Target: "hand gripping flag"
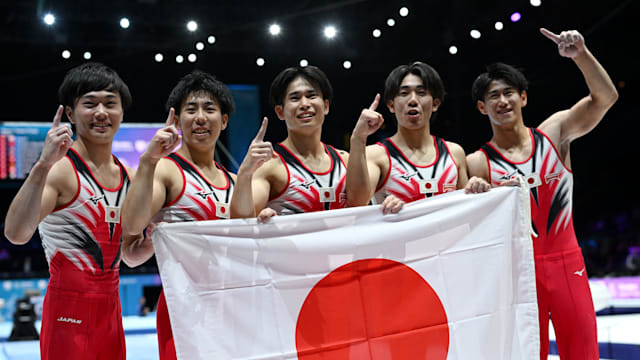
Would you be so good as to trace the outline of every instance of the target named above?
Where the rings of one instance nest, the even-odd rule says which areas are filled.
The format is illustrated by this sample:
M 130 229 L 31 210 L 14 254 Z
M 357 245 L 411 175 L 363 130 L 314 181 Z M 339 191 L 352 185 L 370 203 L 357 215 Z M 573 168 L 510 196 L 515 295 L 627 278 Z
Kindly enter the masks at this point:
M 459 191 L 409 204 L 399 214 L 383 216 L 378 205 L 272 218 L 267 224 L 257 224 L 255 219 L 161 224 L 152 235 L 168 306 L 179 359 L 435 359 L 539 359 L 539 337 L 533 252 L 529 231 L 528 196 L 522 196 L 518 188 L 496 188 L 485 194 L 469 195 Z

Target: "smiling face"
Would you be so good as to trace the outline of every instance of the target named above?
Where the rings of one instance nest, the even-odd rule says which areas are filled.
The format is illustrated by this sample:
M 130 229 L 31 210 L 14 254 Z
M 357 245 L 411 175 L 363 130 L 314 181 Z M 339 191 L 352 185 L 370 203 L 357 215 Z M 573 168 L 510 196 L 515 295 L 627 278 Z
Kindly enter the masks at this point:
M 228 120 L 228 114 L 222 114 L 218 101 L 208 92 L 201 91 L 191 93 L 186 97 L 181 106 L 179 115 L 177 115 L 178 119 L 177 127 L 181 130 L 183 142 L 188 146 L 193 147 L 202 147 L 204 151 L 216 146 L 215 144 L 222 130 L 226 128 Z
M 321 127 L 324 121 L 324 117 L 329 113 L 329 100 L 325 100 L 321 91 L 312 85 L 309 81 L 302 77 L 297 77 L 288 85 L 282 105 L 275 105 L 275 111 L 278 117 L 286 122 L 288 130 L 295 131 L 310 129 L 312 130 Z
M 526 106 L 527 102 L 527 98 L 526 91 L 519 92 L 516 87 L 509 84 L 502 80 L 492 80 L 483 101 L 478 101 L 477 106 L 481 113 L 488 116 L 492 124 L 497 126 L 510 125 L 522 120 L 522 107 Z
M 403 79 L 400 85 L 399 90 L 395 97 L 387 105 L 390 112 L 394 113 L 398 122 L 398 127 L 413 129 L 420 129 L 428 126 L 430 120 L 432 115 L 438 108 L 440 104 L 440 99 L 434 99 L 428 89 L 426 89 L 422 80 L 419 76 L 409 73 Z
M 97 143 L 106 143 L 111 142 L 119 127 L 123 119 L 123 108 L 120 93 L 104 90 L 98 91 L 91 91 L 75 99 L 73 109 L 69 106 L 66 107 L 65 111 L 71 123 L 74 124 L 77 136 L 90 142 Z

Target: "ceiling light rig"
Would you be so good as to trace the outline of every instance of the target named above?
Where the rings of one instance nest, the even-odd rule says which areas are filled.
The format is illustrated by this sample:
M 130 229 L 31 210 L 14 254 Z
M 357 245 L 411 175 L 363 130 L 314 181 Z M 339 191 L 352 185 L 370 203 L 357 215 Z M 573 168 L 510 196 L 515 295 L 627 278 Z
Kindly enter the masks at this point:
M 280 34 L 281 32 L 281 27 L 277 24 L 273 24 L 269 26 L 269 32 L 272 36 L 276 36 Z
M 50 26 L 54 24 L 55 22 L 55 17 L 53 14 L 49 13 L 48 13 L 43 17 L 43 21 L 46 25 Z
M 327 39 L 331 39 L 335 37 L 337 34 L 337 30 L 334 26 L 330 25 L 324 28 L 324 34 Z

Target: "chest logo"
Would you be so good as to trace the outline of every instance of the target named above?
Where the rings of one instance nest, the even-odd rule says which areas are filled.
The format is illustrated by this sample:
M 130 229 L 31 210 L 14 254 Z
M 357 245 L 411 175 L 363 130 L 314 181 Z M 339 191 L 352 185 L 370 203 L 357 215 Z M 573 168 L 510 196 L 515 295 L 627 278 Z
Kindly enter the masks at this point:
M 418 180 L 417 182 L 419 186 L 419 190 L 421 194 L 434 193 L 438 192 L 438 185 L 437 181 L 433 179 L 428 179 L 430 180 Z
M 212 192 L 214 191 L 206 191 L 202 190 L 198 192 L 195 194 L 199 196 L 204 200 L 205 200 L 214 193 Z
M 120 207 L 108 206 L 106 206 L 105 211 L 105 222 L 117 224 L 120 223 Z
M 93 196 L 89 198 L 89 202 L 90 201 L 95 205 L 97 205 L 99 201 L 103 199 L 104 197 L 104 195 L 100 195 L 98 196 Z
M 311 185 L 315 184 L 319 185 L 318 180 L 316 179 L 311 180 L 313 181 L 308 181 L 300 184 L 301 187 L 303 187 L 308 190 L 309 189 Z
M 417 175 L 417 172 L 415 172 L 411 173 L 401 174 L 400 177 L 401 178 L 406 181 L 408 182 L 411 178 Z

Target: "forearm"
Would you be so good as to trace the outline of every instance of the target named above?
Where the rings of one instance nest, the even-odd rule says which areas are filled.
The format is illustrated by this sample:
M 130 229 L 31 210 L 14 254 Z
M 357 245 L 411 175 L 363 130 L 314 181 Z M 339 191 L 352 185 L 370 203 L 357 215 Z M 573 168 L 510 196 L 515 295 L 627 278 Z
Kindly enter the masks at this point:
M 372 195 L 371 186 L 369 179 L 369 172 L 366 155 L 366 143 L 359 139 L 352 137 L 349 157 L 347 167 L 346 182 L 347 204 L 349 206 L 359 206 L 368 204 L 369 201 Z
M 142 234 L 135 236 L 123 236 L 122 245 L 122 260 L 130 267 L 135 267 L 144 263 L 152 257 L 154 253 L 153 245 L 151 239 L 145 239 Z
M 607 108 L 611 106 L 618 98 L 618 94 L 615 86 L 604 68 L 591 53 L 588 49 L 585 48 L 584 52 L 574 58 L 573 59 L 576 64 L 583 74 L 591 95 L 592 100 Z
M 40 211 L 42 203 L 42 198 L 47 179 L 51 166 L 38 161 L 34 166 L 27 178 L 11 203 L 5 219 L 5 235 L 9 241 L 15 244 L 24 244 L 28 242 L 37 228 L 40 221 Z
M 244 173 L 241 169 L 237 175 L 237 180 L 234 186 L 234 191 L 230 206 L 230 210 L 231 218 L 251 218 L 257 215 L 254 204 L 252 183 L 253 181 L 253 175 Z
M 135 235 L 140 234 L 149 223 L 152 217 L 151 210 L 153 197 L 154 179 L 154 175 L 157 163 L 146 159 L 141 158 L 140 164 L 130 188 L 129 189 L 122 208 L 122 216 L 121 223 L 124 235 Z

